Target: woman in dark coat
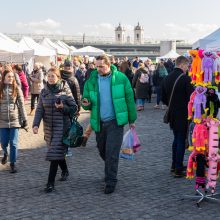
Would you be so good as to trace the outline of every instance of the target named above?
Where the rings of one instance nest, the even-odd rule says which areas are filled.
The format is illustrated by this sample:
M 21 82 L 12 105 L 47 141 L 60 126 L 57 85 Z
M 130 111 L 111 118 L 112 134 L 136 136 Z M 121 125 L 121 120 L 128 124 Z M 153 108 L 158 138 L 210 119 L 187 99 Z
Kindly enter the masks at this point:
M 48 72 L 48 81 L 44 88 L 41 92 L 33 123 L 33 133 L 36 134 L 38 133 L 38 129 L 40 125 L 41 120 L 43 119 L 45 140 L 47 144 L 48 150 L 46 156 L 46 160 L 50 160 L 50 168 L 47 186 L 46 185 L 45 192 L 52 192 L 54 189 L 54 184 L 57 171 L 59 165 L 62 171 L 61 176 L 61 181 L 65 181 L 69 174 L 65 158 L 67 148 L 62 142 L 63 135 L 68 129 L 71 123 L 70 117 L 74 116 L 77 111 L 77 106 L 75 102 L 71 92 L 66 81 L 62 80 L 60 74 L 59 70 L 55 68 L 51 68 Z
M 132 82 L 132 86 L 135 90 L 135 95 L 136 99 L 137 109 L 139 111 L 144 110 L 144 106 L 145 100 L 149 98 L 148 95 L 148 93 L 150 85 L 149 77 L 149 73 L 148 69 L 146 69 L 143 63 L 140 63 L 139 66 L 139 68 L 135 74 Z
M 157 96 L 156 105 L 155 104 L 154 108 L 158 109 L 161 107 L 159 106 L 161 99 L 161 85 L 163 80 L 168 74 L 168 73 L 164 65 L 164 61 L 162 60 L 161 60 L 157 67 L 154 75 L 153 76 L 153 84 L 155 87 Z M 162 109 L 164 109 L 164 105 L 162 105 Z

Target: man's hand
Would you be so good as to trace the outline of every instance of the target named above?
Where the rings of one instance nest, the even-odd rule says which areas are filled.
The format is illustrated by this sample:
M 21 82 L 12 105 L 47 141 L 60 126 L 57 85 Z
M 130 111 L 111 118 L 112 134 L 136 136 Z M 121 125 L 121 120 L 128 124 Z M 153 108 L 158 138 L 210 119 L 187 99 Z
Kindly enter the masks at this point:
M 32 129 L 34 134 L 38 134 L 38 127 L 36 126 L 35 125 Z
M 82 101 L 82 104 L 85 106 L 89 106 L 91 104 L 85 97 Z
M 131 123 L 130 122 L 129 127 L 131 130 L 133 128 L 134 130 L 135 126 L 135 123 Z

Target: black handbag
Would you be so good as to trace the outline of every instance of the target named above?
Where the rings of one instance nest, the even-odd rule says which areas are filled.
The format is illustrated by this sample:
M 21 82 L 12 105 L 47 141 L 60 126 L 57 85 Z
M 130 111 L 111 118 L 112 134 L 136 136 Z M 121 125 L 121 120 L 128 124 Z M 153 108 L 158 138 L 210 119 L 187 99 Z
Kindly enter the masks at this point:
M 71 125 L 67 131 L 63 136 L 62 142 L 69 147 L 72 148 L 80 147 L 81 144 L 83 140 L 83 128 L 77 120 L 77 117 L 75 117 L 71 119 Z
M 168 107 L 163 118 L 163 122 L 167 124 L 170 122 L 170 106 L 172 99 L 174 91 L 175 88 L 178 81 L 184 74 L 183 72 L 176 80 L 172 89 L 172 90 L 169 102 Z

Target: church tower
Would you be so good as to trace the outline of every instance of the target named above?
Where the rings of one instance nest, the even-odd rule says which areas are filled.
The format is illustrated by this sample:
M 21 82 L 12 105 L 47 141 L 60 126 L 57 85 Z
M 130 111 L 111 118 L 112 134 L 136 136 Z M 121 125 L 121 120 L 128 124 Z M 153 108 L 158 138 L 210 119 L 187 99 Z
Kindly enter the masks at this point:
M 115 28 L 115 42 L 119 44 L 123 44 L 125 41 L 125 29 L 123 28 L 122 27 L 120 23 L 119 22 L 119 26 Z
M 137 26 L 135 26 L 134 31 L 134 44 L 143 44 L 144 42 L 144 31 L 143 27 L 139 25 L 139 21 Z

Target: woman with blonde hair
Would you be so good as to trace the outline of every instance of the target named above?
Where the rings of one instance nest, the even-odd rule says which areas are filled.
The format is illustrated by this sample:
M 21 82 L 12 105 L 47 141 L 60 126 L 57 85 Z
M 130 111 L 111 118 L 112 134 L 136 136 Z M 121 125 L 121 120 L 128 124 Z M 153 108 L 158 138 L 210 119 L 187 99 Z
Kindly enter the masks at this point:
M 13 173 L 17 172 L 15 166 L 17 155 L 18 136 L 18 132 L 20 127 L 27 128 L 27 117 L 24 105 L 24 99 L 23 94 L 20 88 L 16 83 L 15 76 L 13 72 L 9 70 L 5 70 L 2 75 L 2 78 L 0 86 L 0 121 L 1 139 L 1 143 L 4 155 L 1 161 L 3 165 L 7 163 L 8 156 L 8 152 L 7 148 L 10 144 L 10 168 L 11 168 L 10 172 Z
M 52 67 L 48 72 L 48 81 L 43 89 L 40 94 L 39 101 L 37 106 L 33 123 L 33 133 L 37 134 L 42 119 L 43 119 L 44 129 L 44 135 L 46 143 L 48 148 L 46 156 L 46 160 L 50 161 L 50 167 L 47 185 L 46 184 L 45 192 L 52 192 L 54 189 L 54 183 L 58 167 L 59 165 L 62 171 L 60 180 L 63 181 L 67 180 L 69 173 L 65 159 L 65 155 L 67 150 L 67 146 L 63 144 L 62 140 L 64 133 L 66 133 L 71 123 L 71 119 L 77 112 L 77 106 L 73 97 L 70 89 L 66 81 L 62 80 L 60 75 L 60 71 L 56 68 Z

